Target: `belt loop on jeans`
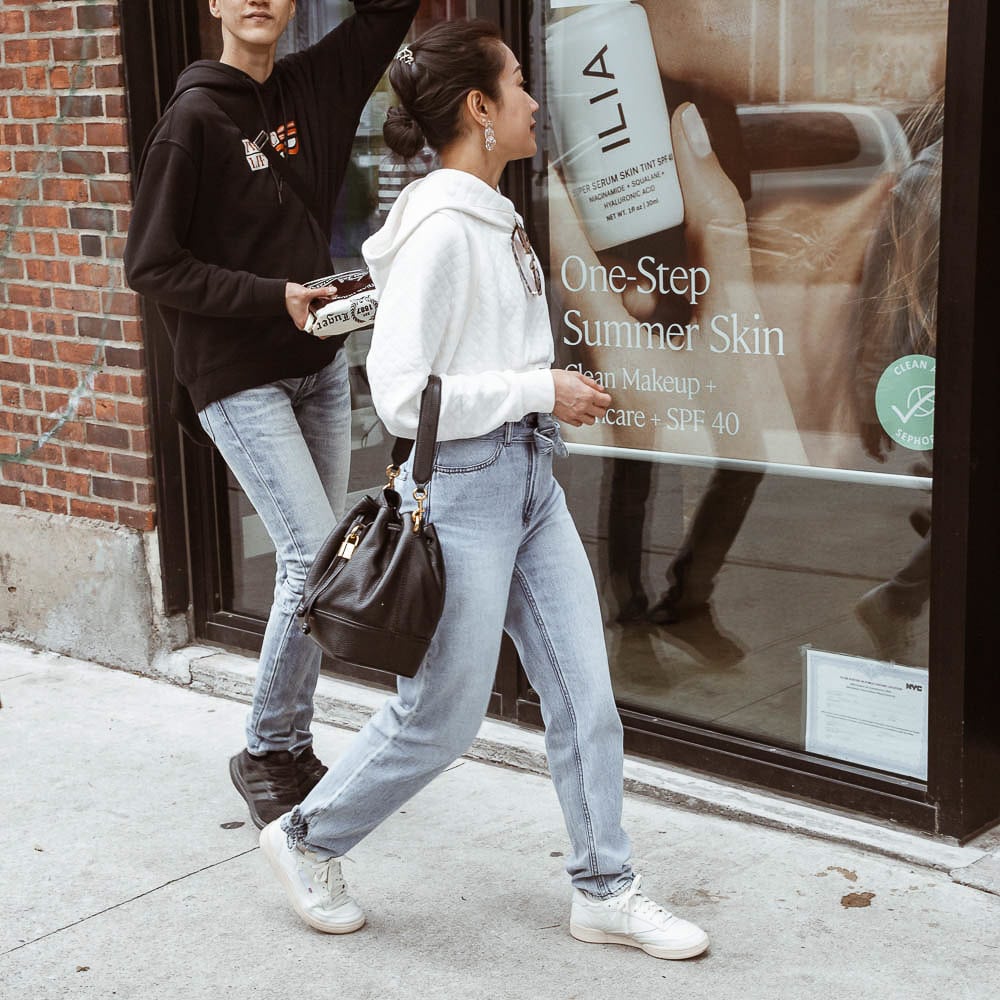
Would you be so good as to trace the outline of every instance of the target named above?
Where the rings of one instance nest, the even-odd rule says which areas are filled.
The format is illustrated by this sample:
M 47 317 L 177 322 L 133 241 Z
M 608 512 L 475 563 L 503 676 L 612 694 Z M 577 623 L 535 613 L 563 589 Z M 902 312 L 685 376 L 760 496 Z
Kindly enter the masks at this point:
M 513 435 L 515 424 L 511 422 L 507 422 L 504 426 L 504 446 L 509 446 L 513 439 Z

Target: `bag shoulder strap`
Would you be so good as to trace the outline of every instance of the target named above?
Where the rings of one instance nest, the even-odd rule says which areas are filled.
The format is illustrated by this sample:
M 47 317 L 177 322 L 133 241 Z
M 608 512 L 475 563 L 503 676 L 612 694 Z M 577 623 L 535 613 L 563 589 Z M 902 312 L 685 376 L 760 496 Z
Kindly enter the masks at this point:
M 305 207 L 321 232 L 326 232 L 320 223 L 314 202 L 301 179 L 291 168 L 282 155 L 275 150 L 271 143 L 270 134 L 257 123 L 256 127 L 247 119 L 243 119 L 215 95 L 212 90 L 206 87 L 193 87 L 184 92 L 200 92 L 210 99 L 233 123 L 239 130 L 267 159 L 269 164 L 278 176 L 289 186 Z
M 431 479 L 438 427 L 442 389 L 440 376 L 431 374 L 421 397 L 421 403 L 415 444 L 410 439 L 398 438 L 392 452 L 392 464 L 398 468 L 413 449 L 413 457 L 412 474 L 415 485 L 422 487 Z

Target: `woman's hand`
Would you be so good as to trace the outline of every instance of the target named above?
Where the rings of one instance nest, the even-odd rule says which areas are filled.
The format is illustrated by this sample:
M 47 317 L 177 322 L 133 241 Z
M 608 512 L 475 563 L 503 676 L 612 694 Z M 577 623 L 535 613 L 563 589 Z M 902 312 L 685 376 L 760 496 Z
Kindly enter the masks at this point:
M 557 369 L 551 371 L 555 387 L 555 400 L 553 414 L 558 421 L 574 426 L 591 425 L 604 416 L 612 402 L 611 396 L 606 393 L 596 381 L 580 373 Z
M 305 330 L 310 314 L 310 307 L 315 300 L 334 297 L 338 289 L 336 285 L 331 285 L 318 288 L 309 288 L 293 282 L 287 282 L 285 290 L 285 303 L 287 312 L 299 330 Z

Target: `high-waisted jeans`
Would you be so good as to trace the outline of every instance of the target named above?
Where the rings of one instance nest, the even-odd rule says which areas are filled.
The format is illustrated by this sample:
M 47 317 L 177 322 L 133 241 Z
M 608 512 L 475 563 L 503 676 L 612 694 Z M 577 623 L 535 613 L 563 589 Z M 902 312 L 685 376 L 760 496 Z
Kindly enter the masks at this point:
M 428 514 L 439 534 L 445 562 L 446 596 L 444 613 L 423 665 L 414 678 L 399 678 L 396 692 L 366 724 L 303 803 L 281 821 L 292 843 L 342 856 L 459 756 L 473 741 L 487 708 L 504 629 L 512 636 L 530 681 L 541 701 L 549 766 L 572 843 L 566 866 L 575 886 L 600 898 L 616 893 L 631 883 L 630 843 L 621 825 L 623 790 L 622 729 L 611 686 L 601 616 L 592 572 L 560 487 L 552 475 L 553 452 L 566 453 L 552 417 L 539 414 L 477 438 L 439 443 L 429 494 Z M 409 471 L 406 465 L 396 487 L 409 496 Z
M 320 669 L 321 651 L 309 637 L 302 634 L 295 613 L 303 593 L 305 580 L 319 547 L 344 513 L 350 458 L 350 397 L 346 352 L 341 350 L 333 361 L 314 375 L 287 379 L 242 391 L 207 405 L 199 414 L 201 423 L 231 469 L 263 523 L 276 549 L 276 578 L 273 601 L 264 635 L 251 709 L 246 724 L 246 747 L 255 753 L 283 750 L 298 754 L 312 743 L 313 699 Z

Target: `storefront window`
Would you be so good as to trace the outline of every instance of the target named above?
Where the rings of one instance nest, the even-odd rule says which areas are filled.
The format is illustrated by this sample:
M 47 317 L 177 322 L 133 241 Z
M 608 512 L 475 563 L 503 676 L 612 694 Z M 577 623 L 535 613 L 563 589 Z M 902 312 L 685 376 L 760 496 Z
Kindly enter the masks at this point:
M 928 690 L 928 647 L 929 573 L 942 111 L 947 10 L 946 0 L 756 0 L 546 1 L 536 24 L 535 87 L 550 119 L 534 211 L 536 235 L 547 230 L 553 326 L 560 363 L 587 372 L 611 393 L 614 406 L 601 426 L 566 431 L 573 456 L 562 477 L 599 580 L 616 692 L 623 707 L 918 779 L 926 778 Z

